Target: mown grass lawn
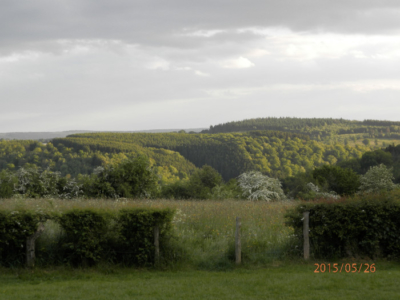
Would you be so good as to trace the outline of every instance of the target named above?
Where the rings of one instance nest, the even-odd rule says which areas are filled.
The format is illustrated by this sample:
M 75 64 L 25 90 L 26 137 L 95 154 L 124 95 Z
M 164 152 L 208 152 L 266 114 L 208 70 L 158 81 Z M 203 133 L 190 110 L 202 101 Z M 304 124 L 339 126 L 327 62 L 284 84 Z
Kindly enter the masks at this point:
M 197 270 L 175 271 L 153 271 L 116 268 L 75 269 L 37 269 L 33 271 L 23 270 L 0 269 L 0 300 L 16 299 L 144 299 L 272 299 L 400 299 L 400 267 L 399 263 L 376 262 L 376 273 L 332 273 L 316 274 L 312 263 L 304 264 L 300 262 L 291 263 L 283 262 L 260 269 L 250 269 L 240 268 L 230 271 L 201 271 Z

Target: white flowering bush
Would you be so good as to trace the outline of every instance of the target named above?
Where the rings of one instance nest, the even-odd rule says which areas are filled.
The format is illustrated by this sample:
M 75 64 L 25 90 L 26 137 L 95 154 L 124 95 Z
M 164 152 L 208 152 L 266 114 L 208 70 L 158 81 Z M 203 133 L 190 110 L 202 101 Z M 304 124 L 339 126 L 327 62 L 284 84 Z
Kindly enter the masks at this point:
M 75 179 L 71 179 L 66 182 L 66 183 L 62 188 L 62 192 L 60 192 L 59 197 L 62 199 L 68 199 L 79 198 L 82 196 L 83 196 L 82 184 L 78 184 Z
M 22 168 L 21 166 L 15 174 L 17 180 L 17 184 L 14 184 L 14 193 L 23 195 L 26 197 L 35 198 L 42 197 L 46 195 L 53 194 L 55 187 L 55 183 L 58 178 L 58 174 L 55 174 L 48 171 L 41 173 L 38 168 Z
M 272 178 L 262 174 L 261 172 L 253 171 L 241 174 L 238 178 L 238 184 L 243 192 L 242 196 L 250 200 L 278 201 L 286 198 L 284 193 L 281 187 L 281 183 L 278 179 Z
M 381 165 L 370 167 L 366 174 L 360 177 L 360 182 L 361 184 L 359 188 L 359 193 L 377 193 L 383 191 L 389 191 L 399 187 L 395 184 L 393 182 L 394 177 L 392 168 L 388 169 L 384 164 L 379 164 Z
M 319 187 L 311 182 L 310 181 L 307 185 L 308 189 L 312 192 L 313 196 L 313 198 L 320 198 L 335 199 L 339 199 L 340 197 L 338 194 L 333 191 L 327 192 L 321 192 L 319 189 Z
M 53 172 L 47 169 L 42 172 L 39 168 L 21 168 L 15 173 L 16 182 L 14 184 L 14 191 L 13 189 L 14 196 L 20 195 L 27 198 L 36 198 L 47 197 L 45 198 L 59 197 L 63 199 L 79 198 L 83 194 L 82 185 L 80 185 L 73 179 L 68 180 L 62 177 L 60 172 Z

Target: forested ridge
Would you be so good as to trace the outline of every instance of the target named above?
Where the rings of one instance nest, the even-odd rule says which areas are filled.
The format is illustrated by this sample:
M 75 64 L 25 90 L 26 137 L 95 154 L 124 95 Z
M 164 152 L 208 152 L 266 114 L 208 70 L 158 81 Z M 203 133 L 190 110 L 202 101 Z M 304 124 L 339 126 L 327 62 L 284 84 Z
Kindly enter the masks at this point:
M 71 135 L 64 139 L 53 139 L 54 147 L 65 146 L 78 151 L 98 151 L 110 153 L 119 153 L 129 151 L 138 148 L 143 149 L 154 148 L 165 149 L 177 152 L 197 167 L 201 167 L 206 164 L 214 168 L 227 180 L 234 178 L 244 172 L 252 170 L 260 171 L 274 177 L 282 178 L 302 172 L 324 164 L 333 164 L 348 159 L 361 157 L 362 154 L 371 148 L 359 145 L 352 147 L 338 143 L 327 145 L 311 140 L 308 136 L 295 133 L 263 130 L 237 133 L 205 134 L 163 133 L 98 133 Z
M 400 122 L 374 120 L 354 121 L 343 119 L 321 118 L 295 118 L 283 117 L 279 118 L 273 117 L 262 118 L 248 119 L 240 121 L 234 121 L 212 126 L 207 130 L 201 131 L 204 133 L 219 133 L 236 132 L 254 130 L 274 130 L 294 132 L 308 135 L 314 139 L 331 138 L 338 135 L 363 134 L 367 138 L 375 138 L 400 139 Z
M 217 130 L 236 130 L 231 132 L 199 133 L 181 131 L 166 133 L 120 133 L 112 132 L 73 134 L 63 138 L 55 138 L 47 143 L 29 140 L 0 140 L 0 195 L 4 198 L 18 193 L 29 197 L 57 196 L 64 198 L 84 196 L 113 198 L 124 197 L 161 197 L 187 199 L 191 198 L 204 199 L 246 198 L 250 197 L 271 199 L 288 197 L 310 199 L 317 197 L 334 197 L 353 194 L 360 190 L 376 189 L 381 187 L 365 185 L 372 172 L 386 174 L 387 189 L 394 187 L 390 177 L 396 183 L 400 183 L 400 146 L 395 146 L 399 122 L 367 120 L 362 122 L 355 121 L 327 119 L 264 118 L 218 125 L 211 128 Z M 261 180 L 276 189 L 272 197 L 269 190 L 263 190 L 246 196 L 246 181 Z M 238 130 L 248 128 L 255 129 L 260 124 L 275 126 L 276 130 Z M 362 127 L 368 133 L 354 133 Z M 279 179 L 282 183 L 283 192 L 280 188 Z M 385 138 L 378 138 L 381 133 Z
M 325 165 L 336 165 L 348 160 L 353 161 L 361 158 L 363 153 L 386 146 L 385 142 L 394 141 L 400 129 L 400 122 L 371 120 L 353 121 L 342 119 L 316 118 L 274 118 L 270 117 L 233 122 L 212 126 L 202 133 L 186 133 L 182 131 L 178 133 L 120 133 L 112 132 L 73 134 L 63 138 L 56 138 L 45 144 L 35 141 L 0 141 L 0 169 L 16 170 L 20 167 L 30 167 L 34 166 L 61 172 L 62 176 L 76 176 L 80 174 L 91 174 L 96 167 L 117 163 L 127 158 L 143 155 L 148 157 L 152 166 L 156 168 L 159 176 L 166 182 L 188 178 L 195 170 L 207 164 L 217 170 L 226 181 L 248 171 L 259 171 L 269 176 L 282 179 Z
M 165 181 L 171 181 L 187 178 L 196 168 L 193 164 L 176 152 L 164 149 L 150 148 L 144 148 L 138 145 L 132 144 L 128 144 L 123 148 L 121 144 L 115 145 L 108 143 L 108 148 L 97 147 L 95 143 L 92 143 L 92 149 L 85 144 L 72 143 L 65 139 L 61 139 L 66 144 L 56 143 L 56 145 L 49 143 L 45 144 L 35 141 L 23 140 L 0 141 L 0 170 L 16 170 L 21 167 L 28 168 L 36 168 L 47 169 L 60 172 L 62 176 L 75 177 L 79 174 L 91 174 L 96 167 L 116 164 L 125 159 L 143 155 L 147 156 L 160 177 Z M 69 147 L 66 145 L 73 145 L 76 147 Z

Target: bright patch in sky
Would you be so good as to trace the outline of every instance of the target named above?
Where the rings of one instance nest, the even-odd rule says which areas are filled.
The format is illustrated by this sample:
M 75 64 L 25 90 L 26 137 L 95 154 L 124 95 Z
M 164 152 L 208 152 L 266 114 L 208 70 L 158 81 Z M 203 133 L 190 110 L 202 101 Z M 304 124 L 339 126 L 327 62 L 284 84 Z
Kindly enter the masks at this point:
M 239 58 L 227 60 L 225 61 L 221 64 L 224 68 L 235 69 L 241 69 L 253 67 L 255 65 L 250 60 L 244 57 L 239 57 Z

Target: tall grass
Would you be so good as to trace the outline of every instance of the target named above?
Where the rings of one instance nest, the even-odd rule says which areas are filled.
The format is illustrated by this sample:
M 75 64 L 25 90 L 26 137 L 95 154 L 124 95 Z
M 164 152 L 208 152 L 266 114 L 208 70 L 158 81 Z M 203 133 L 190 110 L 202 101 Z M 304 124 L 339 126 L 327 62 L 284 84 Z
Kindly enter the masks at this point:
M 244 264 L 263 264 L 284 256 L 289 245 L 292 229 L 284 226 L 283 216 L 290 203 L 274 203 L 239 201 L 227 200 L 229 201 L 188 201 L 155 203 L 151 205 L 173 205 L 177 210 L 174 221 L 174 225 L 177 241 L 186 252 L 185 261 L 201 268 L 225 268 L 231 266 L 234 259 L 234 246 L 235 220 L 238 215 L 241 219 L 242 227 L 242 259 Z
M 262 265 L 270 263 L 277 259 L 283 259 L 291 246 L 291 238 L 294 229 L 285 226 L 283 217 L 287 208 L 294 206 L 293 202 L 279 202 L 271 203 L 259 201 L 253 202 L 240 200 L 205 201 L 161 200 L 76 200 L 38 199 L 11 199 L 0 201 L 0 210 L 14 210 L 25 209 L 38 211 L 56 211 L 61 212 L 67 209 L 80 207 L 110 210 L 133 207 L 170 208 L 177 210 L 173 221 L 173 236 L 169 239 L 167 250 L 163 253 L 166 261 L 178 267 L 189 266 L 202 269 L 225 269 L 233 267 L 234 253 L 235 220 L 237 216 L 241 218 L 242 228 L 242 262 L 246 265 Z M 38 263 L 43 264 L 62 263 L 58 245 L 64 234 L 58 224 L 52 221 L 47 221 L 45 225 L 45 231 L 37 241 Z

